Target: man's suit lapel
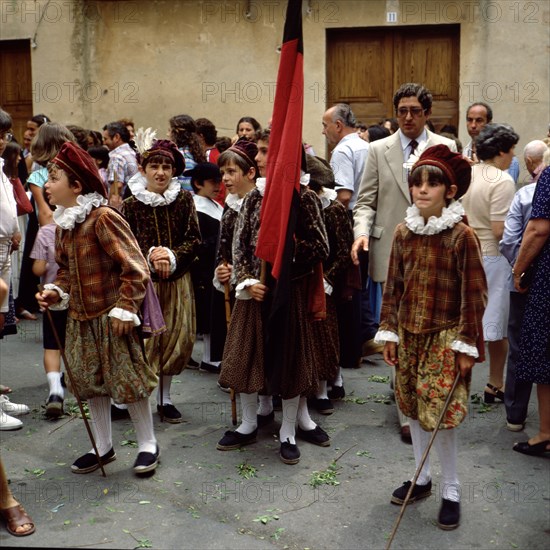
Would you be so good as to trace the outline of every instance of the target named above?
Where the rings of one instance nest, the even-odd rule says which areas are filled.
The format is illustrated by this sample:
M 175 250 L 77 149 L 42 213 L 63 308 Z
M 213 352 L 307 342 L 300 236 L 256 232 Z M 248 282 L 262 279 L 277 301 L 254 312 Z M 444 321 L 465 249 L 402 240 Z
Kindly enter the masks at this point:
M 401 145 L 401 141 L 398 132 L 396 132 L 388 141 L 386 150 L 384 154 L 387 163 L 393 175 L 395 182 L 409 203 L 411 202 L 409 189 L 407 183 L 403 181 L 403 165 L 404 161 L 403 152 Z

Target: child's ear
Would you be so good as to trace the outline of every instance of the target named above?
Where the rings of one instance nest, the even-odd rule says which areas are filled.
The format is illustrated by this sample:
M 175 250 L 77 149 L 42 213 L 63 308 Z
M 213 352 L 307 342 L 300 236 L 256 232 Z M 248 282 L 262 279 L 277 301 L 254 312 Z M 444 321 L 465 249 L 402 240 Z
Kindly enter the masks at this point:
M 457 187 L 454 183 L 447 188 L 446 197 L 447 199 L 451 199 L 455 197 L 457 191 Z
M 74 184 L 71 187 L 71 188 L 76 195 L 80 195 L 82 192 L 83 191 L 83 187 L 80 181 L 76 180 L 75 180 Z
M 142 164 L 138 164 L 138 168 L 139 172 L 141 175 L 145 175 L 145 171 L 141 165 Z
M 247 173 L 247 178 L 252 181 L 253 181 L 256 175 L 256 170 L 254 167 L 250 167 L 248 172 Z

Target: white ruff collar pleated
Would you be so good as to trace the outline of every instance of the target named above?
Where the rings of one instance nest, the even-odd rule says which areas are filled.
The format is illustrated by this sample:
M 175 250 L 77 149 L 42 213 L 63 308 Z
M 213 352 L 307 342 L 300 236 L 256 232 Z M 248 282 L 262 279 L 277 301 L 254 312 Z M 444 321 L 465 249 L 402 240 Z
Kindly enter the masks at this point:
M 146 189 L 147 181 L 145 176 L 138 172 L 129 180 L 128 185 L 132 193 L 140 202 L 153 207 L 169 205 L 176 199 L 181 189 L 181 185 L 177 178 L 173 178 L 164 194 L 152 192 Z
M 72 230 L 77 223 L 82 223 L 86 218 L 93 208 L 109 204 L 108 201 L 103 196 L 96 192 L 95 192 L 84 195 L 79 195 L 76 200 L 78 204 L 75 206 L 67 208 L 61 206 L 57 206 L 53 214 L 55 223 L 63 229 Z
M 406 225 L 413 233 L 421 235 L 434 235 L 454 226 L 461 221 L 465 213 L 464 209 L 461 203 L 457 201 L 453 201 L 447 208 L 443 208 L 441 217 L 432 216 L 428 220 L 426 224 L 416 205 L 410 206 L 407 210 L 405 220 Z

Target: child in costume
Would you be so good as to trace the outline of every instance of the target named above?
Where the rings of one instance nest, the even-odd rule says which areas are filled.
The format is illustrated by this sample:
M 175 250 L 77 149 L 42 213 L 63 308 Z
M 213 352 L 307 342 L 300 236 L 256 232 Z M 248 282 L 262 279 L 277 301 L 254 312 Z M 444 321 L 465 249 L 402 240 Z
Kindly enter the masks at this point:
M 482 334 L 481 323 L 487 300 L 487 288 L 479 243 L 474 231 L 463 222 L 464 210 L 458 199 L 466 192 L 470 183 L 471 168 L 461 155 L 450 151 L 444 144 L 425 149 L 409 175 L 409 184 L 413 205 L 407 209 L 406 221 L 396 227 L 384 291 L 380 326 L 375 340 L 384 343 L 384 358 L 387 364 L 396 367 L 396 397 L 400 410 L 409 418 L 414 455 L 418 467 L 432 432 L 436 427 L 442 408 L 456 377 L 460 378 L 435 440 L 442 471 L 442 503 L 438 520 L 439 527 L 448 530 L 456 528 L 460 520 L 460 494 L 456 466 L 457 448 L 455 428 L 464 420 L 467 410 L 472 367 L 475 361 L 483 356 L 483 344 L 478 345 Z M 412 491 L 410 502 L 430 496 L 432 486 L 429 462 L 427 460 Z M 408 481 L 393 492 L 391 503 L 402 504 L 412 482 Z
M 228 332 L 220 376 L 220 383 L 230 387 L 240 394 L 242 413 L 242 422 L 236 430 L 226 432 L 216 447 L 220 450 L 233 450 L 256 441 L 258 427 L 261 416 L 257 414 L 258 393 L 266 388 L 267 379 L 264 362 L 264 328 L 265 302 L 268 297 L 268 286 L 260 281 L 261 262 L 255 254 L 260 222 L 260 212 L 265 186 L 265 179 L 257 180 L 257 186 L 245 196 L 238 218 L 233 240 L 233 259 L 234 267 L 231 278 L 236 291 L 236 301 Z M 281 444 L 280 459 L 287 464 L 296 464 L 301 456 L 295 440 L 296 434 L 312 443 L 323 446 L 330 445 L 329 436 L 312 421 L 307 410 L 306 394 L 318 385 L 313 357 L 311 324 L 307 318 L 307 293 L 308 275 L 311 265 L 326 258 L 328 254 L 328 245 L 317 196 L 302 185 L 300 196 L 300 213 L 296 233 L 295 268 L 290 310 L 291 330 L 295 337 L 290 347 L 291 353 L 277 390 L 282 395 L 283 419 L 279 435 Z
M 222 358 L 218 350 L 212 354 L 211 345 L 211 331 L 216 329 L 215 323 L 225 323 L 225 313 L 224 296 L 220 293 L 214 291 L 212 280 L 215 267 L 217 245 L 223 208 L 216 200 L 220 190 L 221 180 L 221 172 L 216 164 L 208 163 L 201 163 L 183 174 L 191 177 L 191 185 L 194 191 L 193 199 L 196 207 L 202 241 L 198 253 L 198 258 L 191 269 L 197 317 L 197 333 L 203 336 L 203 352 L 199 370 L 219 374 L 219 367 Z
M 135 138 L 138 154 L 139 171 L 127 182 L 133 196 L 124 201 L 122 210 L 147 260 L 156 293 L 160 303 L 167 329 L 162 334 L 146 339 L 145 346 L 148 361 L 163 378 L 157 399 L 157 410 L 169 424 L 182 422 L 182 414 L 172 403 L 170 393 L 173 376 L 178 375 L 184 370 L 192 353 L 195 337 L 195 305 L 190 271 L 191 265 L 196 258 L 201 239 L 196 211 L 191 194 L 182 189 L 177 177 L 182 174 L 185 166 L 183 156 L 174 143 L 168 140 L 152 140 L 155 134 L 139 129 Z
M 141 323 L 138 314 L 150 278 L 148 267 L 129 225 L 119 213 L 107 205 L 106 192 L 93 159 L 75 144 L 66 142 L 49 165 L 49 178 L 45 186 L 51 204 L 57 205 L 53 218 L 58 226 L 56 237 L 56 261 L 59 267 L 56 280 L 36 296 L 40 306 L 60 309 L 68 306 L 65 351 L 75 387 L 69 387 L 88 402 L 96 444 L 103 465 L 117 458 L 112 445 L 110 400 L 120 403 L 126 403 L 136 432 L 139 453 L 133 467 L 135 473 L 139 475 L 156 470 L 160 453 L 154 433 L 149 396 L 159 380 L 144 358 L 136 329 Z M 89 473 L 100 467 L 94 450 L 75 460 L 71 468 L 74 473 Z
M 245 196 L 248 192 L 255 188 L 255 182 L 259 171 L 254 160 L 258 151 L 256 144 L 244 138 L 238 141 L 223 152 L 218 159 L 218 163 L 222 176 L 222 181 L 228 193 L 220 224 L 220 230 L 213 283 L 216 290 L 225 293 L 225 284 L 229 284 L 233 267 L 232 250 L 232 244 L 237 218 Z M 220 353 L 223 355 L 227 333 L 224 314 L 224 324 L 214 321 L 218 330 L 213 331 L 211 341 L 211 357 L 218 357 Z M 222 385 L 218 380 L 218 385 L 222 391 L 229 392 L 229 387 Z M 231 302 L 234 298 L 234 293 L 231 289 Z
M 49 394 L 46 403 L 45 416 L 49 418 L 56 418 L 63 415 L 63 404 L 64 392 L 61 375 L 61 354 L 51 325 L 49 316 L 43 315 L 43 344 L 44 352 L 43 361 L 49 388 Z M 41 284 L 53 283 L 57 276 L 58 266 L 55 260 L 55 240 L 57 224 L 53 221 L 40 227 L 30 255 L 34 261 L 32 269 L 35 275 L 41 277 Z M 67 316 L 67 309 L 49 312 L 58 335 L 61 345 L 65 347 L 65 339 Z M 46 202 L 49 206 L 48 195 L 44 193 Z M 52 211 L 56 209 L 51 207 Z
M 314 349 L 319 376 L 319 386 L 315 396 L 309 400 L 310 406 L 322 414 L 328 415 L 334 413 L 334 406 L 327 393 L 327 382 L 340 378 L 340 348 L 338 319 L 336 305 L 344 290 L 347 272 L 351 265 L 351 257 L 349 252 L 353 243 L 353 228 L 346 208 L 338 201 L 334 186 L 334 174 L 329 164 L 325 160 L 310 155 L 306 155 L 309 178 L 309 188 L 318 194 L 322 207 L 323 218 L 329 242 L 329 255 L 323 264 L 326 306 L 326 320 L 313 323 L 314 339 Z

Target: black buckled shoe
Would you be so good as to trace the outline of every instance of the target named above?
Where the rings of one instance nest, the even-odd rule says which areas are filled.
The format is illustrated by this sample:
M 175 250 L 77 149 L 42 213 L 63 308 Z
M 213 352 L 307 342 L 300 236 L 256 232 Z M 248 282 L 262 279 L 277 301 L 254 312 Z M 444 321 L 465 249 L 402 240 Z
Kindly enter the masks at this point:
M 224 435 L 217 445 L 217 450 L 227 451 L 237 449 L 243 446 L 256 442 L 257 438 L 257 427 L 252 433 L 248 434 L 243 434 L 237 431 L 226 431 Z
M 431 483 L 431 479 L 427 484 L 423 485 L 415 484 L 414 488 L 408 501 L 408 504 L 427 497 L 431 495 L 432 481 Z M 392 503 L 400 505 L 404 502 L 407 494 L 412 483 L 411 481 L 406 481 L 403 485 L 394 491 L 392 495 L 391 502 Z
M 283 442 L 280 447 L 280 457 L 282 461 L 286 464 L 292 465 L 298 463 L 300 459 L 300 452 L 296 444 L 291 444 L 287 438 L 287 441 Z
M 71 469 L 73 473 L 82 474 L 90 473 L 100 468 L 96 453 L 87 453 L 78 459 L 72 464 Z M 101 461 L 104 466 L 116 459 L 116 453 L 112 447 L 108 452 L 101 456 Z
M 130 414 L 128 409 L 126 408 L 120 408 L 115 405 L 116 404 L 111 403 L 111 420 L 115 421 L 118 420 L 128 419 L 130 418 Z
M 172 404 L 166 404 L 162 405 L 157 405 L 157 411 L 160 415 L 162 410 L 162 416 L 164 420 L 169 423 L 173 423 L 175 424 L 183 422 L 182 416 L 179 410 Z
M 321 427 L 317 425 L 314 430 L 304 430 L 298 427 L 297 432 L 297 436 L 302 439 L 310 443 L 320 446 L 325 447 L 330 446 L 330 437 Z
M 137 475 L 141 475 L 155 470 L 159 463 L 160 451 L 159 447 L 157 444 L 155 453 L 145 452 L 140 452 L 137 457 L 134 463 L 133 470 Z
M 441 507 L 438 518 L 438 525 L 441 529 L 446 530 L 451 530 L 455 529 L 459 526 L 460 522 L 460 503 L 448 500 L 443 498 Z
M 220 372 L 220 366 L 209 363 L 202 361 L 201 362 L 199 366 L 199 371 L 204 372 L 212 373 L 215 374 L 219 374 Z
M 53 394 L 49 396 L 49 397 L 46 403 L 45 416 L 48 418 L 58 418 L 64 415 L 63 406 L 64 401 L 62 397 L 58 395 Z
M 261 428 L 267 426 L 273 422 L 274 420 L 274 411 L 271 411 L 269 414 L 265 415 L 257 415 L 257 422 L 258 428 Z

